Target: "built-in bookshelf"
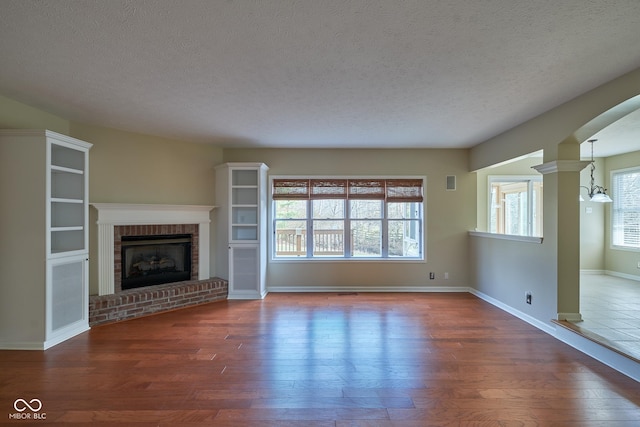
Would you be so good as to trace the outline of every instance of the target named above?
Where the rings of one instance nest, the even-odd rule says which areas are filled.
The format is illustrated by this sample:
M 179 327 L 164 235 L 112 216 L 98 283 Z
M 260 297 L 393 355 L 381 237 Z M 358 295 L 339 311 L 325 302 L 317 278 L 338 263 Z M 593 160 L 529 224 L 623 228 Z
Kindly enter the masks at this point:
M 11 197 L 12 202 L 0 206 L 0 223 L 2 227 L 0 251 L 7 262 L 0 271 L 0 310 L 6 318 L 12 319 L 10 324 L 0 323 L 0 349 L 46 349 L 88 329 L 88 156 L 91 144 L 49 130 L 0 130 L 0 168 L 8 179 L 0 180 L 0 187 L 3 196 Z
M 87 250 L 86 232 L 87 210 L 86 165 L 87 161 L 85 152 L 79 149 L 75 144 L 68 146 L 69 142 L 58 141 L 51 139 L 49 144 L 50 154 L 50 196 L 49 200 L 50 214 L 50 239 L 49 251 L 50 255 L 66 254 L 70 252 Z
M 217 167 L 216 182 L 216 204 L 220 206 L 218 221 L 218 229 L 220 236 L 218 267 L 221 275 L 229 280 L 229 299 L 258 299 L 266 296 L 266 226 L 266 183 L 268 167 L 261 163 L 228 163 Z

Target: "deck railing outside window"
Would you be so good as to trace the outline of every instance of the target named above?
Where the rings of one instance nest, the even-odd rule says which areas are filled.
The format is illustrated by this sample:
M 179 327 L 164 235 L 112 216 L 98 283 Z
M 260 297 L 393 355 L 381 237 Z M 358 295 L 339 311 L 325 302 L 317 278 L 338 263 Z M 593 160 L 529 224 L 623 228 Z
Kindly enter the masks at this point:
M 279 229 L 276 233 L 276 256 L 306 256 L 306 249 L 307 245 L 306 230 L 286 229 Z M 344 255 L 344 230 L 314 230 L 314 243 L 313 254 L 317 256 L 327 255 L 326 256 Z

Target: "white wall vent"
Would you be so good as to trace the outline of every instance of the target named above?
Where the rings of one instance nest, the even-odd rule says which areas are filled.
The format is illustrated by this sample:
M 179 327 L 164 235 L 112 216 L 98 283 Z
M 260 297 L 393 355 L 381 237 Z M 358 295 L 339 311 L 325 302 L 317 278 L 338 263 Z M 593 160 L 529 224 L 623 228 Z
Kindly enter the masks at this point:
M 456 189 L 456 176 L 454 175 L 450 175 L 446 177 L 446 190 L 449 191 L 455 191 Z

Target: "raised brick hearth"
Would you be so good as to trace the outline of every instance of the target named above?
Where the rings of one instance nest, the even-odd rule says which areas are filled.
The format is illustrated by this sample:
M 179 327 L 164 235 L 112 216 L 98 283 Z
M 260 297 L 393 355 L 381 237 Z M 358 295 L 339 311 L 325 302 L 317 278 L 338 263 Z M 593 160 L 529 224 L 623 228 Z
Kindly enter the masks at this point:
M 124 320 L 151 314 L 204 303 L 226 300 L 228 292 L 228 281 L 217 278 L 212 278 L 205 280 L 180 282 L 122 291 L 116 294 L 90 296 L 89 303 L 89 324 L 92 326 Z

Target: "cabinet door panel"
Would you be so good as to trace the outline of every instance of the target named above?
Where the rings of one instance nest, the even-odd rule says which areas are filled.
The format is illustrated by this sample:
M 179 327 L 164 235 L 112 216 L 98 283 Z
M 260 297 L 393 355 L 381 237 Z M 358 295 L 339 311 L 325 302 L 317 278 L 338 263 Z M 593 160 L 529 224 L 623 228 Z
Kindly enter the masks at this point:
M 259 292 L 259 249 L 256 245 L 250 247 L 234 247 L 231 249 L 232 267 L 231 286 L 233 291 L 250 291 Z
M 51 265 L 50 303 L 51 325 L 51 331 L 55 333 L 58 330 L 83 320 L 85 316 L 85 307 L 88 303 L 85 290 L 85 258 L 73 258 L 75 259 L 61 261 Z

